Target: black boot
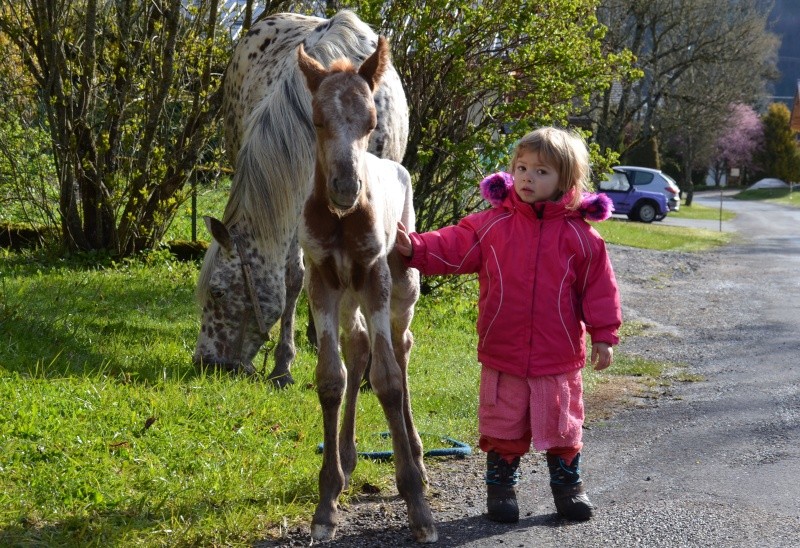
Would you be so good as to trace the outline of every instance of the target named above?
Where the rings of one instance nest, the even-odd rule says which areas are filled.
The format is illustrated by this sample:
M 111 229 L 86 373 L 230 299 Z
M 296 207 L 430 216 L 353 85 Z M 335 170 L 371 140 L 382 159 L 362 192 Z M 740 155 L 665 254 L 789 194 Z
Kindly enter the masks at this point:
M 561 457 L 547 453 L 547 460 L 550 476 L 550 484 L 558 514 L 565 519 L 583 521 L 590 519 L 594 511 L 594 507 L 584 490 L 580 474 L 580 453 L 576 456 L 571 465 L 567 465 Z
M 510 464 L 496 452 L 490 450 L 487 454 L 487 470 L 486 474 L 487 494 L 487 513 L 490 520 L 506 523 L 514 523 L 519 521 L 519 511 L 516 498 L 515 486 L 519 478 L 518 469 L 520 458 L 516 457 Z

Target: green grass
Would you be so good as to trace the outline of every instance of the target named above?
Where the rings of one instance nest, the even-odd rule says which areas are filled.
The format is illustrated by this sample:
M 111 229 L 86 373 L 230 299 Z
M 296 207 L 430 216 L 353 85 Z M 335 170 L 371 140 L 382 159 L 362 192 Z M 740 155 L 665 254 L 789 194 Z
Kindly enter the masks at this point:
M 762 189 L 746 190 L 739 193 L 734 196 L 735 199 L 757 201 L 763 201 L 788 205 L 795 207 L 800 207 L 800 185 L 795 185 L 794 192 L 790 192 L 790 188 L 780 189 Z
M 298 384 L 285 391 L 275 391 L 263 382 L 201 374 L 190 363 L 198 322 L 193 296 L 198 264 L 173 262 L 163 253 L 152 253 L 144 259 L 89 268 L 77 261 L 61 265 L 31 254 L 4 254 L 0 261 L 0 423 L 0 545 L 245 545 L 277 533 L 282 524 L 308 521 L 317 497 L 316 480 L 321 460 L 315 449 L 322 438 L 318 401 L 313 386 L 314 354 L 302 341 L 293 371 Z M 474 360 L 474 293 L 451 306 L 451 294 L 421 302 L 415 324 L 416 348 L 413 355 L 411 382 L 418 430 L 431 436 L 448 435 L 474 444 L 476 436 L 475 402 L 479 367 Z M 361 396 L 358 429 L 361 448 L 371 451 L 376 435 L 387 427 L 374 394 Z M 365 483 L 387 489 L 393 482 L 392 464 L 362 461 L 353 479 L 354 493 Z M 305 305 L 300 305 L 298 326 L 305 327 Z
M 710 230 L 661 225 L 657 223 L 646 224 L 613 218 L 593 225 L 607 243 L 632 247 L 653 249 L 665 251 L 688 251 L 692 252 L 701 251 L 724 245 L 730 242 L 732 234 Z
M 674 218 L 705 220 L 720 220 L 720 212 L 719 208 L 700 205 L 696 203 L 690 206 L 682 205 L 678 212 L 669 212 L 669 217 Z M 722 209 L 722 220 L 727 221 L 735 218 L 735 213 L 728 210 Z

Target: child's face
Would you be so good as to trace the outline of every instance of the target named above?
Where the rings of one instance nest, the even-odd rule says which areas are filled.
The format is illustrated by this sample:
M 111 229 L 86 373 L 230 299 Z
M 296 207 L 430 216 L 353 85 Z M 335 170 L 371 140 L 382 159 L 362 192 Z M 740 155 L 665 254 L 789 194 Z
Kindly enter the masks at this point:
M 539 156 L 538 152 L 528 151 L 522 151 L 516 160 L 513 171 L 514 188 L 521 201 L 531 204 L 552 199 L 557 195 L 559 179 L 558 171 L 555 166 L 544 162 Z

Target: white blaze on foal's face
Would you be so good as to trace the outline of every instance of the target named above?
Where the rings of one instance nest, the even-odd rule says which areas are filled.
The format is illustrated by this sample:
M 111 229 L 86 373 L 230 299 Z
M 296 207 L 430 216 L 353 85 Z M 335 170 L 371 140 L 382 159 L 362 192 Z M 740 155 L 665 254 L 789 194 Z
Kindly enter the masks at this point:
M 328 192 L 332 204 L 341 209 L 348 209 L 355 204 L 363 188 L 364 163 L 370 135 L 376 126 L 377 118 L 373 97 L 367 83 L 359 75 L 348 72 L 334 74 L 324 80 L 314 98 L 314 123 L 318 130 L 318 137 L 323 158 L 321 158 L 327 181 Z M 342 86 L 341 79 L 353 79 L 352 85 Z

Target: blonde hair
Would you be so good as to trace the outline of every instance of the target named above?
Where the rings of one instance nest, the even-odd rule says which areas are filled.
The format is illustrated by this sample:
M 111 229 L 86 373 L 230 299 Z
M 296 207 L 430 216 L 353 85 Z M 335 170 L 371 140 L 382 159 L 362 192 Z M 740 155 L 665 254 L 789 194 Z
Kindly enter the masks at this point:
M 581 202 L 583 192 L 590 189 L 589 183 L 590 175 L 589 152 L 585 140 L 575 132 L 552 127 L 542 127 L 526 134 L 516 144 L 509 168 L 512 175 L 519 156 L 524 152 L 536 152 L 543 161 L 557 168 L 559 175 L 558 189 L 566 198 L 567 202 L 566 206 L 570 209 L 577 209 Z

